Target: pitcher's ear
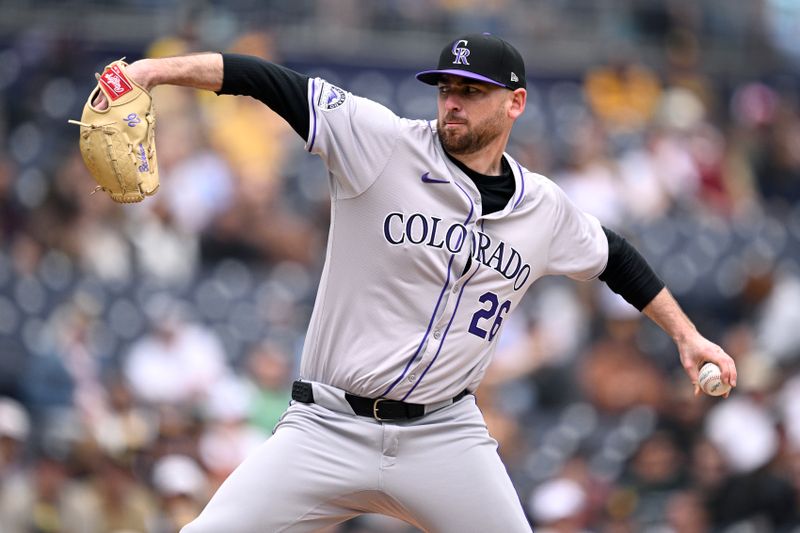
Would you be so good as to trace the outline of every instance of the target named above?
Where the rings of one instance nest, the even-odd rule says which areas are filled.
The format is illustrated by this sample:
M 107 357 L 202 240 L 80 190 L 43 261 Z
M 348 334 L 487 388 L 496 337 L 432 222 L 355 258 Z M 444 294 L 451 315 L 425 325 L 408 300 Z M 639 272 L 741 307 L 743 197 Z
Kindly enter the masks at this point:
M 518 118 L 524 111 L 527 100 L 527 91 L 523 87 L 512 91 L 511 101 L 511 105 L 509 109 L 509 116 L 513 119 Z

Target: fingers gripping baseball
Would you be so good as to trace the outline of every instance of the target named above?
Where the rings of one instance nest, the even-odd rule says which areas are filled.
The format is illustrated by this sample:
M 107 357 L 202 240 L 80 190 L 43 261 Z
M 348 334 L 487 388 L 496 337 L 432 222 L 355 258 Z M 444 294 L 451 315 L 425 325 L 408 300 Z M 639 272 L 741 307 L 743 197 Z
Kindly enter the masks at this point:
M 720 368 L 722 383 L 732 387 L 736 387 L 737 375 L 736 367 L 732 358 L 719 346 L 709 341 L 698 334 L 696 338 L 679 346 L 681 361 L 684 368 L 695 388 L 695 395 L 699 394 L 700 388 L 698 381 L 700 368 L 707 362 L 712 362 Z M 725 397 L 729 396 L 726 392 Z

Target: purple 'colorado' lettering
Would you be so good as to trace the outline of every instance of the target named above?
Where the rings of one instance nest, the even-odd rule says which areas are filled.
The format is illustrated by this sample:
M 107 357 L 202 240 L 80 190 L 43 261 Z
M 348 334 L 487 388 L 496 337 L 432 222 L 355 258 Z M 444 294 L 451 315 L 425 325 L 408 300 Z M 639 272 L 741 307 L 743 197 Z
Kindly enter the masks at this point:
M 446 243 L 448 251 L 454 254 L 459 252 L 465 241 L 465 238 L 468 232 L 466 227 L 460 224 L 453 224 L 448 229 L 446 235 Z M 452 237 L 457 234 L 457 238 L 454 244 Z
M 516 276 L 522 266 L 522 259 L 518 252 L 513 248 L 511 248 L 511 255 L 508 261 L 501 272 L 506 278 L 510 279 Z M 513 271 L 509 272 L 511 270 L 511 266 L 515 259 L 517 261 Z
M 484 264 L 487 264 L 485 256 L 485 252 L 487 248 L 491 245 L 491 240 L 487 235 L 482 232 L 478 232 L 479 241 L 478 245 L 474 259 Z
M 514 290 L 519 290 L 525 283 L 530 275 L 530 265 L 526 264 L 519 270 L 519 272 L 515 278 L 514 284 L 513 286 Z M 523 278 L 523 273 L 525 274 Z
M 481 231 L 477 231 L 479 246 L 474 251 L 473 259 L 497 271 L 507 279 L 514 280 L 513 290 L 518 290 L 523 287 L 529 278 L 531 269 L 529 264 L 525 263 L 519 253 L 512 247 L 501 241 L 493 249 L 487 261 L 486 256 L 487 250 L 492 249 L 493 242 L 490 236 Z M 509 254 L 508 249 L 511 253 L 506 261 L 505 255 Z
M 518 251 L 503 241 L 494 242 L 491 237 L 482 231 L 471 233 L 463 223 L 453 223 L 445 227 L 441 218 L 415 213 L 408 216 L 400 212 L 391 212 L 384 218 L 383 231 L 385 240 L 392 245 L 401 245 L 408 243 L 438 249 L 446 248 L 451 254 L 459 254 L 470 235 L 470 253 L 474 260 L 496 271 L 512 282 L 514 290 L 520 290 L 526 283 L 530 276 L 531 268 L 523 259 Z
M 492 254 L 489 260 L 486 264 L 489 266 L 502 273 L 502 262 L 504 249 L 505 245 L 501 240 L 498 244 L 495 250 Z M 492 261 L 496 261 L 496 265 L 492 266 Z
M 428 232 L 428 222 L 424 215 L 416 213 L 409 217 L 406 226 L 406 235 L 409 241 L 413 244 L 420 244 L 426 239 Z M 421 230 L 419 239 L 415 239 L 414 236 L 415 220 L 421 221 L 420 224 L 416 224 L 417 228 Z
M 384 236 L 386 240 L 390 243 L 394 245 L 398 245 L 403 243 L 405 239 L 405 234 L 402 229 L 401 230 L 401 237 L 398 239 L 393 238 L 390 228 L 392 218 L 397 217 L 401 225 L 401 228 L 403 227 L 404 215 L 401 213 L 393 212 L 386 216 L 384 223 Z
M 431 237 L 429 241 L 425 245 L 437 248 L 442 248 L 444 244 L 443 240 L 436 244 L 434 241 L 437 235 L 438 223 L 441 222 L 441 219 L 436 217 L 430 217 L 433 222 L 433 226 L 431 230 Z

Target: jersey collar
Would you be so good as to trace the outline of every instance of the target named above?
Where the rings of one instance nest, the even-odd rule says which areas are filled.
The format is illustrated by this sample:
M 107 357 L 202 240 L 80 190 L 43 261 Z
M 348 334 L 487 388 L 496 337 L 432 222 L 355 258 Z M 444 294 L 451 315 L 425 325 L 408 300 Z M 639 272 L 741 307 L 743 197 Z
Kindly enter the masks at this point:
M 504 152 L 503 155 L 510 167 L 515 181 L 515 191 L 506 207 L 499 211 L 481 217 L 479 218 L 492 219 L 504 217 L 519 207 L 522 203 L 526 193 L 524 175 L 524 171 L 520 164 L 513 158 L 508 153 Z M 479 192 L 471 179 L 456 165 L 451 161 L 444 149 L 438 136 L 436 120 L 430 120 L 429 125 L 431 132 L 435 138 L 435 145 L 448 166 L 455 170 L 454 173 L 462 184 L 467 186 L 475 195 L 479 196 Z

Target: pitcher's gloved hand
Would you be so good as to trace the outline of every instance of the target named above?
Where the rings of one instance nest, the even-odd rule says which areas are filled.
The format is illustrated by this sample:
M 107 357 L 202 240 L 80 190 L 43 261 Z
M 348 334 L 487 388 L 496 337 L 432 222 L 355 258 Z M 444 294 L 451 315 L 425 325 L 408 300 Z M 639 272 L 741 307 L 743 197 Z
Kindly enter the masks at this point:
M 104 190 L 115 202 L 126 203 L 139 202 L 156 192 L 159 186 L 159 179 L 154 135 L 155 127 L 155 117 L 151 94 L 127 74 L 128 65 L 122 59 L 108 64 L 101 75 L 96 75 L 98 84 L 89 96 L 80 121 L 69 121 L 81 127 L 79 147 L 86 165 L 98 185 L 95 190 Z

